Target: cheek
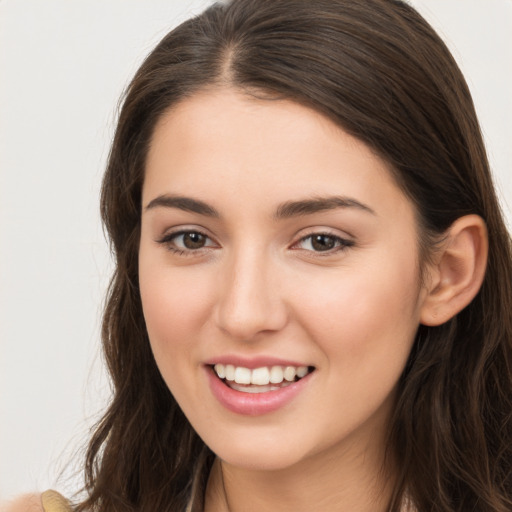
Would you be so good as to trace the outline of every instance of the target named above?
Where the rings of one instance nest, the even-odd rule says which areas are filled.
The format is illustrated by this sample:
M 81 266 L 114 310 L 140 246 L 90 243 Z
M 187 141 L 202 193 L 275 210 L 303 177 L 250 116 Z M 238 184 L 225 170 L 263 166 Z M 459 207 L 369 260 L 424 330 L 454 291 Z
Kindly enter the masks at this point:
M 163 266 L 147 260 L 141 254 L 139 269 L 139 282 L 145 322 L 153 352 L 158 365 L 165 378 L 166 366 L 178 362 L 182 363 L 193 360 L 194 350 L 194 344 L 189 342 L 197 336 L 198 331 L 204 323 L 207 316 L 208 306 L 208 296 L 206 283 L 198 273 L 184 271 L 183 269 L 170 271 Z
M 359 379 L 376 375 L 385 367 L 401 372 L 409 353 L 419 322 L 418 293 L 418 273 L 416 267 L 410 259 L 398 260 L 395 256 L 387 265 L 383 265 L 384 257 L 378 258 L 356 271 L 349 269 L 339 269 L 336 276 L 329 276 L 312 289 L 299 302 L 304 326 L 330 359 L 343 367 L 347 375 L 353 375 Z

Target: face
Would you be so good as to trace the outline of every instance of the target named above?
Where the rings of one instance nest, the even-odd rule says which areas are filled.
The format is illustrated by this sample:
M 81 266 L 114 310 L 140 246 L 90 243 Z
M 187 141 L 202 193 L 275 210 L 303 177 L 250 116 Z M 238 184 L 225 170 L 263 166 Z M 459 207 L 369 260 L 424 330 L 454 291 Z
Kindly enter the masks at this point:
M 413 207 L 394 182 L 387 165 L 366 146 L 320 114 L 294 102 L 258 100 L 230 89 L 200 93 L 170 110 L 157 125 L 148 156 L 143 192 L 143 208 L 139 260 L 140 286 L 145 319 L 154 356 L 164 380 L 197 433 L 221 459 L 235 466 L 274 470 L 350 449 L 365 450 L 374 440 L 382 440 L 394 401 L 396 384 L 405 365 L 419 322 L 423 293 L 419 283 L 418 238 Z

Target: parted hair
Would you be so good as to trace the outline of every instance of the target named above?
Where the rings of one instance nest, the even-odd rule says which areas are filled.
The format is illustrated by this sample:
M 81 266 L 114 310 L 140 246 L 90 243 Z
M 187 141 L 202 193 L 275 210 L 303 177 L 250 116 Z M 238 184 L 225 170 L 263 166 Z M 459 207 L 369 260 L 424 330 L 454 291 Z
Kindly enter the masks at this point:
M 390 426 L 388 450 L 399 468 L 388 512 L 397 512 L 406 495 L 420 512 L 510 512 L 512 508 L 512 246 L 494 190 L 482 137 L 468 86 L 448 49 L 428 23 L 408 4 L 399 0 L 237 0 L 216 4 L 171 31 L 146 58 L 125 92 L 103 182 L 100 210 L 116 263 L 105 306 L 102 334 L 104 354 L 112 382 L 113 397 L 107 411 L 95 427 L 85 459 L 85 497 L 75 510 L 94 512 L 171 512 L 202 509 L 202 495 L 213 455 L 192 428 L 160 376 L 151 351 L 141 306 L 138 279 L 138 252 L 145 160 L 156 123 L 170 108 L 199 91 L 210 88 L 229 87 L 264 99 L 286 98 L 305 105 L 325 115 L 367 145 L 389 164 L 398 185 L 416 207 L 421 259 L 427 262 L 435 243 L 458 217 L 475 213 L 486 221 L 489 239 L 489 258 L 484 281 L 476 298 L 454 318 L 437 328 L 420 325 L 406 368 L 400 378 L 398 398 Z

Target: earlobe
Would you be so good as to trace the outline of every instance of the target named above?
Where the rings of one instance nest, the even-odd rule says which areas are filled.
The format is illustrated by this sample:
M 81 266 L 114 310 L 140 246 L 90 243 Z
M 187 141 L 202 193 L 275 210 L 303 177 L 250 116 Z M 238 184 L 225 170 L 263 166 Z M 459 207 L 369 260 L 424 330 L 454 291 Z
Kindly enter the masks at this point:
M 422 305 L 420 319 L 421 323 L 428 326 L 435 326 L 443 324 L 457 314 L 472 301 L 477 294 L 484 279 L 487 262 L 488 244 L 487 228 L 484 221 L 479 215 L 467 215 L 456 220 L 447 231 L 445 241 L 435 258 L 435 262 L 430 269 L 431 278 L 428 287 L 427 294 Z

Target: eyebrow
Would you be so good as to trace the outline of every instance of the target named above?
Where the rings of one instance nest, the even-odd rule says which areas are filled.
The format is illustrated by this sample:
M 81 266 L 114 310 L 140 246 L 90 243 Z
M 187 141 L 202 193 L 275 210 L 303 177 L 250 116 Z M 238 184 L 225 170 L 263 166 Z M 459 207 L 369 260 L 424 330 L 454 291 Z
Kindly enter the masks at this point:
M 150 201 L 145 209 L 147 210 L 158 207 L 175 208 L 191 212 L 210 217 L 220 218 L 219 212 L 214 208 L 208 204 L 200 200 L 194 199 L 189 197 L 169 195 L 161 195 Z
M 376 215 L 375 211 L 368 206 L 352 198 L 341 196 L 328 196 L 292 201 L 288 201 L 279 205 L 273 217 L 277 220 L 301 216 L 305 216 L 320 212 L 343 208 L 354 208 Z M 220 218 L 220 214 L 214 207 L 203 201 L 189 197 L 172 195 L 162 195 L 151 200 L 145 208 L 147 210 L 158 207 L 173 208 L 195 213 L 209 217 Z
M 277 219 L 284 219 L 299 216 L 305 216 L 320 212 L 343 208 L 355 208 L 359 210 L 367 212 L 373 215 L 377 213 L 368 206 L 352 198 L 341 196 L 329 196 L 327 197 L 317 197 L 309 199 L 294 201 L 289 201 L 282 204 L 278 207 L 274 216 Z

